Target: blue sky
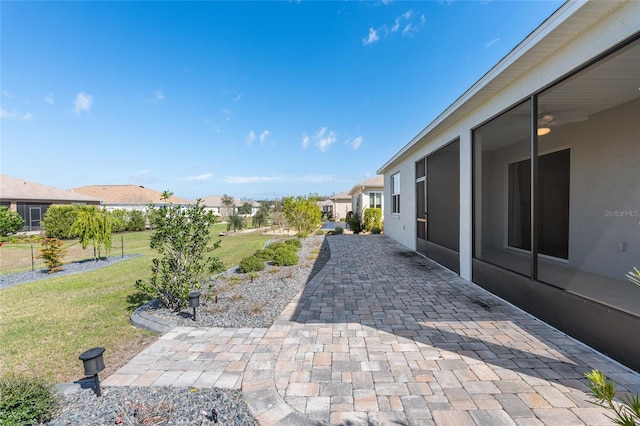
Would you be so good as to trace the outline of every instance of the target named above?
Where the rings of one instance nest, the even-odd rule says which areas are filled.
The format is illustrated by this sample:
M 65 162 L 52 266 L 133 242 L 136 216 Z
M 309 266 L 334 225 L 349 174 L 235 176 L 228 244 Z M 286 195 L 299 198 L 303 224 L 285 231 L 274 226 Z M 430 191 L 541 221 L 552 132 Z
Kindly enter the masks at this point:
M 375 171 L 558 8 L 562 1 L 409 1 L 106 2 L 36 2 L 0 1 L 1 34 L 0 81 L 1 94 L 0 173 L 66 189 L 84 185 L 137 184 L 191 199 L 225 193 L 239 198 L 270 199 L 290 195 L 339 193 L 375 175 Z

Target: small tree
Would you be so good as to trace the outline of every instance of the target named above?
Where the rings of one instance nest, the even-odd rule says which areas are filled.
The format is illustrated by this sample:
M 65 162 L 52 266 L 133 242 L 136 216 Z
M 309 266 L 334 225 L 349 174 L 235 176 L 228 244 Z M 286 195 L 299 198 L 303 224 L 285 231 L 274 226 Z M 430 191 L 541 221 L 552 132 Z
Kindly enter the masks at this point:
M 22 217 L 16 212 L 11 211 L 5 206 L 0 206 L 0 236 L 6 236 L 14 234 L 18 232 L 24 225 L 24 221 Z
M 148 283 L 139 279 L 136 283 L 136 288 L 144 293 L 157 298 L 167 308 L 178 311 L 187 305 L 189 291 L 200 287 L 201 282 L 213 274 L 226 270 L 224 264 L 210 253 L 220 246 L 220 240 L 211 243 L 210 227 L 215 221 L 215 217 L 212 212 L 206 210 L 199 198 L 196 203 L 184 208 L 170 203 L 156 209 L 158 214 L 153 215 L 154 219 L 153 225 L 155 230 L 151 237 L 150 247 L 156 250 L 160 256 L 152 260 L 151 277 Z
M 244 202 L 243 205 L 238 208 L 238 214 L 246 215 L 250 215 L 253 207 L 251 203 L 247 202 Z
M 351 231 L 355 234 L 359 234 L 363 230 L 362 219 L 359 209 L 356 209 L 351 215 L 347 215 L 346 223 Z
M 245 222 L 243 217 L 237 214 L 232 214 L 228 219 L 227 227 L 227 231 L 229 231 L 233 229 L 234 232 L 245 228 Z
M 253 226 L 258 228 L 263 226 L 267 224 L 268 216 L 269 218 L 270 209 L 268 203 L 261 201 L 259 211 L 253 216 L 252 221 Z
M 283 213 L 289 225 L 299 233 L 306 234 L 311 233 L 314 229 L 320 225 L 321 217 L 322 213 L 317 203 L 318 197 L 313 194 L 308 196 L 284 197 L 282 203 Z
M 226 194 L 223 194 L 221 201 L 224 207 L 223 208 L 222 213 L 221 211 L 222 216 L 227 218 L 234 214 L 235 203 L 234 198 Z
M 41 241 L 41 246 L 40 253 L 37 257 L 44 260 L 44 262 L 48 269 L 48 273 L 53 273 L 62 270 L 61 266 L 63 265 L 62 259 L 66 251 L 63 246 L 63 241 L 57 238 L 43 238 Z
M 111 224 L 111 216 L 105 209 L 101 210 L 94 206 L 84 206 L 79 209 L 77 218 L 71 228 L 70 232 L 78 235 L 83 249 L 92 243 L 94 250 L 94 259 L 100 259 L 103 247 L 106 255 L 110 252 L 112 231 Z

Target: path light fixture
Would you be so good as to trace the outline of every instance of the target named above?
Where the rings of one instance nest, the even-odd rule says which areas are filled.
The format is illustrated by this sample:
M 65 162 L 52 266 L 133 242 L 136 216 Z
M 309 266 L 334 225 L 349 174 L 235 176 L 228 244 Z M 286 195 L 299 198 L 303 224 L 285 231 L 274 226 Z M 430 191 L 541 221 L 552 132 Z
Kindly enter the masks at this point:
M 192 316 L 193 321 L 196 321 L 196 309 L 199 305 L 199 300 L 201 293 L 197 291 L 194 291 L 189 293 L 188 298 L 189 296 L 189 307 L 193 308 L 193 318 Z
M 101 395 L 101 391 L 98 373 L 103 370 L 104 370 L 105 366 L 103 359 L 104 348 L 100 347 L 95 347 L 80 354 L 79 359 L 83 361 L 84 373 L 87 376 L 93 376 L 95 385 L 95 393 L 99 398 Z

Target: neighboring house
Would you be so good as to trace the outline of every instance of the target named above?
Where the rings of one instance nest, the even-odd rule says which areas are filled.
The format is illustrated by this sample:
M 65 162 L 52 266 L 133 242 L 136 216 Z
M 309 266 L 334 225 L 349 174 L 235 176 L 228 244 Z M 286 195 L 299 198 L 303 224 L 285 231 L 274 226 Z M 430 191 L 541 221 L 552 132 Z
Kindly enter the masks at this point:
M 347 191 L 328 197 L 332 204 L 332 213 L 335 220 L 344 220 L 346 217 L 348 212 L 352 210 L 352 206 L 351 202 L 352 198 L 348 191 Z
M 385 180 L 385 234 L 414 250 L 425 255 L 576 338 L 640 371 L 640 288 L 624 276 L 640 263 L 640 1 L 572 1 L 564 3 L 558 10 L 380 168 Z
M 145 211 L 150 206 L 159 207 L 171 203 L 178 206 L 187 206 L 194 203 L 193 201 L 172 195 L 166 200 L 162 200 L 163 192 L 157 191 L 143 186 L 133 185 L 90 185 L 72 189 L 73 192 L 83 194 L 101 199 L 104 207 L 108 210 L 114 210 L 118 209 L 127 210 L 136 210 Z
M 384 178 L 381 174 L 377 176 L 354 185 L 348 194 L 351 198 L 351 203 L 350 205 L 351 211 L 360 211 L 362 217 L 364 217 L 364 210 L 367 208 L 381 208 L 384 218 L 384 206 L 383 202 L 384 198 Z
M 223 196 L 208 196 L 201 198 L 207 210 L 212 211 L 215 215 L 223 217 L 238 213 L 239 209 L 246 203 L 251 203 L 251 212 L 248 216 L 252 217 L 260 210 L 260 203 L 252 200 L 245 200 L 233 198 L 233 204 L 230 208 L 222 203 Z
M 333 218 L 333 203 L 331 200 L 327 199 L 327 200 L 318 201 L 317 203 L 321 210 L 324 217 L 329 218 Z
M 0 175 L 0 205 L 8 207 L 12 211 L 17 212 L 23 218 L 27 230 L 32 231 L 41 230 L 41 220 L 49 207 L 53 205 L 69 205 L 73 204 L 86 205 L 100 205 L 100 200 L 99 198 L 76 193 L 66 190 L 32 182 L 26 180 L 5 175 Z

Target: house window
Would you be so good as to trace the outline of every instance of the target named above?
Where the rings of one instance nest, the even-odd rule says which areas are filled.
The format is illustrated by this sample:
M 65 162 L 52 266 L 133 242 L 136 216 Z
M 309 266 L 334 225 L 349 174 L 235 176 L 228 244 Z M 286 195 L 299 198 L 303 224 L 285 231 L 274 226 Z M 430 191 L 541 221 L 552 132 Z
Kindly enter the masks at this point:
M 400 173 L 397 173 L 391 176 L 391 184 L 392 206 L 392 213 L 396 214 L 400 214 Z
M 369 195 L 369 208 L 382 208 L 382 193 L 380 192 L 370 192 Z

